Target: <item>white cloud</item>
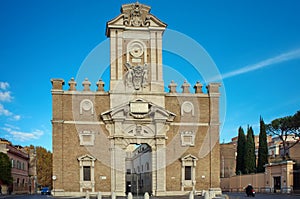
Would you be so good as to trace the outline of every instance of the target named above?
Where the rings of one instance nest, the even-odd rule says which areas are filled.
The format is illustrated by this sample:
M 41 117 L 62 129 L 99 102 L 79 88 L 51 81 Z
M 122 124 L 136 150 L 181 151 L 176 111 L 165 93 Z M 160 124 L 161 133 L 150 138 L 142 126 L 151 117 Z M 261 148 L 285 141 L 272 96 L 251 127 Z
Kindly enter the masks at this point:
M 221 75 L 222 79 L 224 79 L 236 76 L 250 72 L 267 67 L 271 65 L 277 64 L 283 62 L 295 59 L 300 58 L 300 49 L 297 49 L 295 50 L 280 54 L 280 55 L 267 59 L 254 64 L 248 65 L 239 69 L 223 74 Z M 216 77 L 213 80 L 213 81 L 218 80 L 220 79 Z
M 0 89 L 5 90 L 7 90 L 9 87 L 9 83 L 7 82 L 0 82 Z
M 44 133 L 42 130 L 37 129 L 31 132 L 25 132 L 19 131 L 17 127 L 13 128 L 7 127 L 1 128 L 6 131 L 11 135 L 13 140 L 24 142 L 24 141 L 28 141 L 34 139 L 36 140 L 40 138 Z
M 3 101 L 10 102 L 11 102 L 12 98 L 11 93 L 10 91 L 0 91 L 0 101 L 1 101 L 5 102 Z
M 9 88 L 9 83 L 7 82 L 1 82 L 0 80 L 0 101 L 12 102 L 10 101 L 13 99 L 11 95 L 11 92 L 6 90 Z
M 20 121 L 21 117 L 20 115 L 15 115 L 14 114 L 13 119 L 18 121 L 19 119 Z
M 19 115 L 17 115 L 11 112 L 7 109 L 1 104 L 0 105 L 0 116 L 2 115 L 10 118 L 7 119 L 17 121 L 21 119 L 21 116 Z
M 14 114 L 9 111 L 10 110 L 5 109 L 3 105 L 1 103 L 0 105 L 0 117 L 2 115 L 7 116 L 11 116 Z
M 0 102 L 11 102 L 13 98 L 10 91 L 7 90 L 9 87 L 10 86 L 8 82 L 1 82 L 0 80 Z M 4 107 L 4 105 L 0 103 L 0 116 L 2 115 L 10 118 L 8 119 L 11 120 L 17 121 L 21 119 L 21 116 L 13 113 Z
M 18 130 L 20 130 L 20 128 L 16 126 L 9 124 L 4 124 L 5 128 L 4 126 L 3 129 L 6 128 Z

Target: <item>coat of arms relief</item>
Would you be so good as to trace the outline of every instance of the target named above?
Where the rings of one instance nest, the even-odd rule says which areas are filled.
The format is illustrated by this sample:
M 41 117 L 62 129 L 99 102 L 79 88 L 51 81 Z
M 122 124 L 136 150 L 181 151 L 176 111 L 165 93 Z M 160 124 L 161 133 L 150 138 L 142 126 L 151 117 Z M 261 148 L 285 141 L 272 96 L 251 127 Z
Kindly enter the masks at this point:
M 125 74 L 125 83 L 126 87 L 132 88 L 135 90 L 140 90 L 148 85 L 148 68 L 147 64 L 134 66 L 129 63 L 127 63 L 125 64 L 127 71 Z
M 126 13 L 124 13 L 124 19 L 123 24 L 127 26 L 128 26 L 141 27 L 139 26 L 145 27 L 150 26 L 150 16 L 146 13 L 144 11 L 141 4 L 137 3 L 134 3 L 130 11 Z

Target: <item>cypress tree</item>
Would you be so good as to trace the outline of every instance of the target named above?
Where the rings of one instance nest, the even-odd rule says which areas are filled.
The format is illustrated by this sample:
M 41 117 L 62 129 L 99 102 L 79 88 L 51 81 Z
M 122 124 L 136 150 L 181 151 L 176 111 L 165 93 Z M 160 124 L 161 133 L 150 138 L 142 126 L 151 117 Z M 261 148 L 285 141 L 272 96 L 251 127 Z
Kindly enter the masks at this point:
M 268 163 L 268 149 L 267 140 L 266 129 L 265 124 L 261 116 L 260 119 L 260 127 L 259 140 L 258 157 L 257 172 L 262 173 L 260 172 L 265 172 L 265 168 L 264 165 Z
M 254 133 L 252 127 L 248 127 L 247 132 L 246 142 L 245 149 L 244 163 L 245 165 L 245 174 L 254 173 L 256 169 L 256 163 L 255 148 L 254 137 Z
M 239 127 L 238 132 L 237 150 L 236 167 L 236 174 L 239 175 L 243 173 L 244 173 L 244 162 L 245 148 L 245 144 L 246 140 L 243 128 L 241 127 Z

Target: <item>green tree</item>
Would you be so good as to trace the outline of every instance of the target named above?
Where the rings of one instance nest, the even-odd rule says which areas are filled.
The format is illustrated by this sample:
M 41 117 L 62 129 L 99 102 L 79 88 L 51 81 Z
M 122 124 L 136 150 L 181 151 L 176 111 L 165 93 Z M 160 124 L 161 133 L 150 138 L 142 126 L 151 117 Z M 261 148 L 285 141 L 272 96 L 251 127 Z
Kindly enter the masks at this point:
M 3 181 L 1 182 L 7 185 L 11 184 L 13 180 L 11 173 L 11 162 L 8 156 L 7 155 L 7 154 L 0 152 L 0 181 Z
M 267 140 L 266 129 L 265 124 L 261 116 L 260 118 L 260 126 L 259 141 L 258 156 L 257 171 L 258 173 L 265 172 L 265 168 L 264 165 L 268 163 L 268 149 Z
M 237 150 L 236 167 L 236 174 L 239 175 L 243 173 L 244 173 L 244 164 L 245 146 L 246 140 L 243 128 L 241 127 L 239 127 L 238 132 Z
M 300 140 L 300 111 L 297 112 L 297 113 L 292 116 L 288 116 L 280 118 L 274 119 L 270 124 L 266 125 L 266 129 L 268 134 L 272 136 L 278 136 L 282 143 L 282 147 L 283 151 L 282 155 L 283 159 L 287 159 L 289 149 L 295 146 Z M 293 141 L 290 145 L 291 139 L 293 139 Z
M 244 162 L 245 172 L 246 174 L 253 173 L 255 172 L 256 168 L 256 161 L 255 148 L 254 137 L 254 133 L 252 127 L 248 127 L 247 132 L 245 148 Z
M 52 186 L 52 153 L 44 148 L 39 146 L 37 146 L 36 149 L 37 167 L 37 177 L 39 185 L 44 186 Z

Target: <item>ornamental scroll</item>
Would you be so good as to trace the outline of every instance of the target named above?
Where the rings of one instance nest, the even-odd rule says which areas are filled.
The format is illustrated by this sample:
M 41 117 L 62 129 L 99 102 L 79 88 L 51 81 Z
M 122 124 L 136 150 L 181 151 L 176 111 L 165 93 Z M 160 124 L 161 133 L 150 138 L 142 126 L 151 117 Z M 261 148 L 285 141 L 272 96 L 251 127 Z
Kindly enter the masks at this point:
M 150 26 L 150 17 L 147 13 L 143 12 L 142 5 L 138 3 L 136 3 L 132 5 L 132 9 L 128 12 L 124 14 L 124 20 L 123 24 L 127 26 L 141 27 Z

